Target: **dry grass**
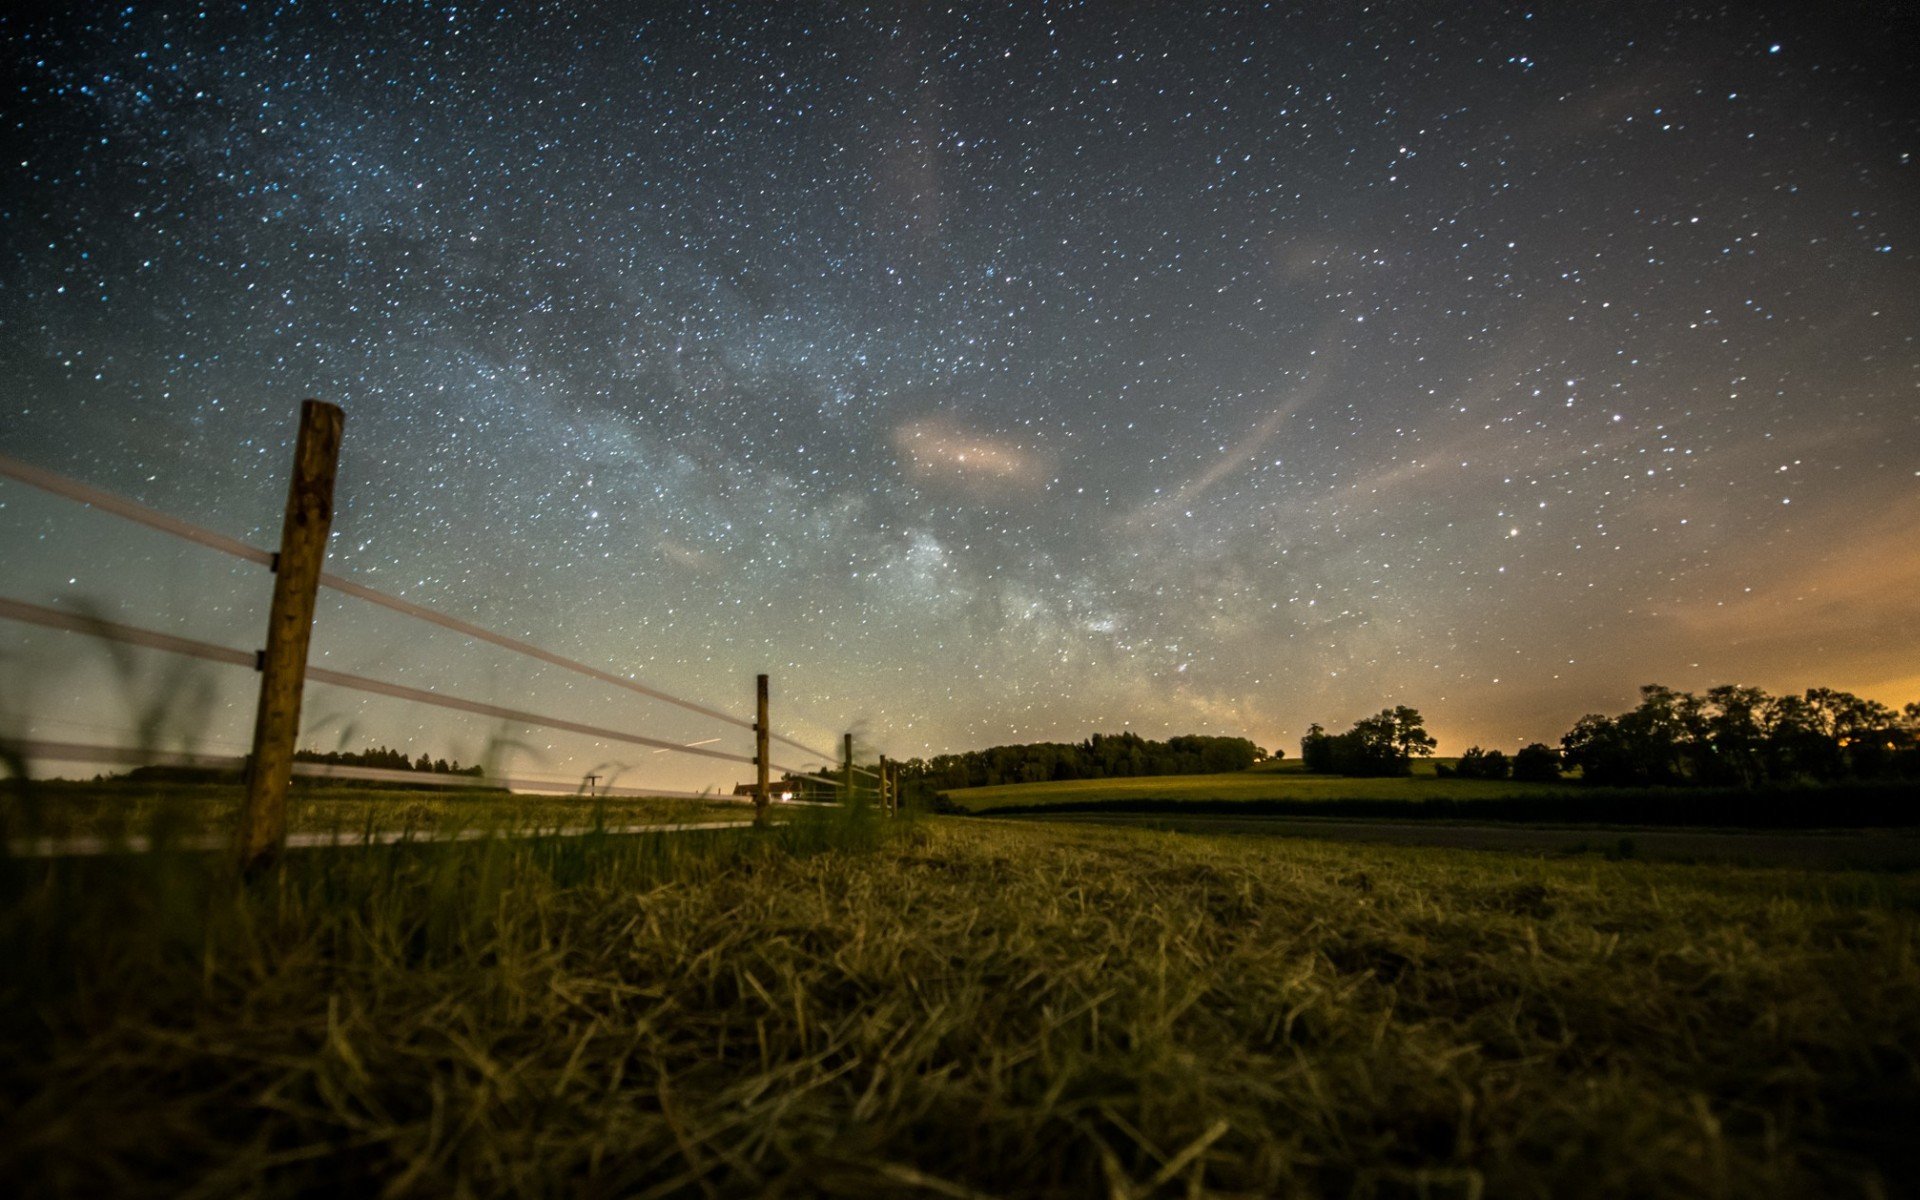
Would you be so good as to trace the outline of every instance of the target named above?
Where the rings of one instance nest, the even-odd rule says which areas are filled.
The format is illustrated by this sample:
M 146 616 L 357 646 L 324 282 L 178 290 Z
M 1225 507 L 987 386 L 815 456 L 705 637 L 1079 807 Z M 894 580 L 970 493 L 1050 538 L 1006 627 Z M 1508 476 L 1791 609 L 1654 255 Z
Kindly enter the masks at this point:
M 782 844 L 730 834 L 305 854 L 241 890 L 196 859 L 6 865 L 0 945 L 1 1174 L 24 1194 L 747 1195 L 1884 1195 L 1906 1190 L 1916 1176 L 1920 994 L 1914 878 L 1592 862 L 943 820 L 875 832 L 865 827 L 781 830 Z

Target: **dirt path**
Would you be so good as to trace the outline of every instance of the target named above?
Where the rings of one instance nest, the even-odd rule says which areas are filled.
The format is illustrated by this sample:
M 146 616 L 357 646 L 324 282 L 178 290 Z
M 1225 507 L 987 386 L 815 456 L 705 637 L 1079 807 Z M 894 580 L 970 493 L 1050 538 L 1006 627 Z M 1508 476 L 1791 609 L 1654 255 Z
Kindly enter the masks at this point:
M 1445 847 L 1552 855 L 1589 853 L 1667 861 L 1689 861 L 1828 869 L 1902 870 L 1920 868 L 1920 830 L 1761 831 L 1725 829 L 1468 824 L 1436 821 L 1399 822 L 1322 818 L 1103 813 L 1076 813 L 996 818 L 1003 820 L 1067 821 L 1194 833 L 1316 838 L 1365 843 Z

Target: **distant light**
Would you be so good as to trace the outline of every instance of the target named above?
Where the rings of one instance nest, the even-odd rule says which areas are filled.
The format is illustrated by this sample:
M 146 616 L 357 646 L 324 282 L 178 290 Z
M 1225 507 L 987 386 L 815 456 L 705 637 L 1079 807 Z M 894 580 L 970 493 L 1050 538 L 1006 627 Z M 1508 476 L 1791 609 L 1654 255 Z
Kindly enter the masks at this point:
M 1778 43 L 1769 45 L 1768 54 L 1777 54 L 1781 52 L 1782 46 Z

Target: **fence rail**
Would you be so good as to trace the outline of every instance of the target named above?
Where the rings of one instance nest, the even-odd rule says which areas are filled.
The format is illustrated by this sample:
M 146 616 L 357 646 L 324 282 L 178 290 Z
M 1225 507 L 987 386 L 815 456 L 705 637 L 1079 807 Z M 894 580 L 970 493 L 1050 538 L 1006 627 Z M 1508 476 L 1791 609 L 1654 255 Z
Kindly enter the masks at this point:
M 883 758 L 879 773 L 854 765 L 849 734 L 837 778 L 772 761 L 768 743 L 775 741 L 831 765 L 835 756 L 767 728 L 766 676 L 759 677 L 757 719 L 752 721 L 551 651 L 321 569 L 331 519 L 333 478 L 344 417 L 335 407 L 310 400 L 304 404 L 281 554 L 276 554 L 101 489 L 0 453 L 0 476 L 273 571 L 277 575 L 267 651 L 249 651 L 0 596 L 0 618 L 263 672 L 253 756 L 224 756 L 46 741 L 15 742 L 9 749 L 28 758 L 242 769 L 250 780 L 243 821 L 243 857 L 256 862 L 289 843 L 284 827 L 284 788 L 287 775 L 461 787 L 562 789 L 566 786 L 534 779 L 459 777 L 311 762 L 289 762 L 304 682 L 315 682 L 534 727 L 756 767 L 756 819 L 763 822 L 770 795 L 769 768 L 853 795 L 855 772 L 875 781 L 875 791 L 889 810 L 890 774 Z M 757 746 L 751 756 L 545 715 L 307 664 L 306 643 L 312 624 L 312 594 L 320 586 L 611 686 L 752 732 Z M 711 794 L 610 786 L 593 788 L 595 795 L 717 799 Z M 280 783 L 261 780 L 261 761 L 279 764 Z

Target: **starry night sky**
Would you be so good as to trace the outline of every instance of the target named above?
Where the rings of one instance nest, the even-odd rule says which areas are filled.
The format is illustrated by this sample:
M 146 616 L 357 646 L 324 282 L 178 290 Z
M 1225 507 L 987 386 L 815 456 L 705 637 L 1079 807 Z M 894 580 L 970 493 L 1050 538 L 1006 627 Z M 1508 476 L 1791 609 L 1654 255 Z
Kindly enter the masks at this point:
M 130 5 L 0 17 L 8 74 L 0 212 L 0 450 L 265 546 L 276 541 L 296 402 L 315 395 L 348 411 L 333 570 L 749 717 L 753 673 L 773 673 L 776 727 L 826 747 L 845 729 L 896 757 L 1108 730 L 1239 733 L 1292 752 L 1309 720 L 1339 727 L 1390 702 L 1421 707 L 1446 750 L 1555 740 L 1580 713 L 1630 708 L 1638 683 L 1845 687 L 1893 703 L 1920 697 L 1920 132 L 1917 22 L 1897 5 L 1388 4 L 1221 10 L 1175 5 L 602 5 Z M 249 648 L 262 637 L 265 575 L 14 484 L 0 482 L 0 592 Z M 252 680 L 180 674 L 137 655 L 121 667 L 71 635 L 6 628 L 8 728 L 72 740 L 119 740 L 155 710 L 217 749 L 244 745 Z M 490 651 L 357 603 L 323 599 L 316 663 L 747 752 L 746 734 Z M 476 754 L 483 725 L 312 688 L 306 741 Z M 661 786 L 732 782 L 743 770 L 515 732 L 523 770 L 566 774 L 613 762 Z

